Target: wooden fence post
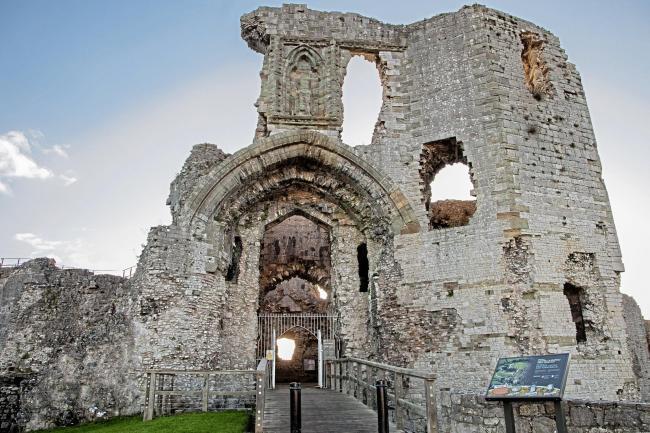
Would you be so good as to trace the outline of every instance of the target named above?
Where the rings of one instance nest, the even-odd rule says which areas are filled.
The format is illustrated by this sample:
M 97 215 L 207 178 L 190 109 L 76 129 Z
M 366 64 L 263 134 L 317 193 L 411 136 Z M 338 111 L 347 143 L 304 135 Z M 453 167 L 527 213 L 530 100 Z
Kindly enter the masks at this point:
M 263 373 L 258 372 L 255 376 L 256 380 L 256 405 L 255 409 L 256 413 L 255 428 L 255 433 L 262 433 L 263 431 L 264 406 L 265 400 L 265 379 Z
M 202 411 L 207 413 L 208 409 L 208 383 L 209 385 L 208 372 L 203 375 L 202 397 Z
M 404 398 L 403 381 L 403 375 L 399 373 L 395 373 L 394 394 L 395 392 L 395 417 L 396 425 L 397 429 L 404 429 L 404 410 L 403 406 L 400 402 L 400 399 Z
M 156 373 L 152 372 L 148 374 L 149 378 L 148 401 L 145 412 L 144 420 L 147 421 L 152 420 L 154 415 L 155 394 L 156 378 Z
M 437 422 L 437 408 L 435 384 L 435 379 L 425 379 L 425 391 L 426 407 L 426 411 L 427 433 L 438 433 Z

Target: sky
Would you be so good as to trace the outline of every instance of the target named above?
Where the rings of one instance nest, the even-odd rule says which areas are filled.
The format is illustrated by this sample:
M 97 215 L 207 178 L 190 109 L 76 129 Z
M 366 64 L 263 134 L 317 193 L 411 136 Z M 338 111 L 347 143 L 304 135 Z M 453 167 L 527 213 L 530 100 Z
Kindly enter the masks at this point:
M 261 5 L 278 6 L 281 2 L 181 0 L 0 0 L 0 251 L 0 257 L 52 256 L 59 264 L 101 270 L 119 270 L 135 264 L 150 227 L 171 222 L 166 202 L 170 184 L 194 144 L 210 141 L 230 153 L 251 143 L 257 118 L 253 105 L 259 93 L 262 56 L 249 49 L 240 37 L 239 17 Z M 650 1 L 544 1 L 486 0 L 482 3 L 543 26 L 557 35 L 583 80 L 626 268 L 622 278 L 622 291 L 636 297 L 646 317 L 650 319 L 650 297 L 644 276 L 645 258 L 650 256 L 650 225 L 646 222 L 650 207 L 646 185 L 650 185 L 648 123 L 650 119 L 650 25 Z M 308 2 L 312 9 L 356 12 L 396 24 L 405 24 L 461 8 L 464 2 L 456 1 L 395 1 L 322 1 Z M 360 62 L 357 77 L 356 91 L 343 89 L 346 112 L 344 139 L 351 144 L 368 144 L 364 131 L 355 131 L 348 116 L 376 118 L 376 99 L 367 97 L 377 73 Z M 367 101 L 366 105 L 350 107 L 347 101 Z

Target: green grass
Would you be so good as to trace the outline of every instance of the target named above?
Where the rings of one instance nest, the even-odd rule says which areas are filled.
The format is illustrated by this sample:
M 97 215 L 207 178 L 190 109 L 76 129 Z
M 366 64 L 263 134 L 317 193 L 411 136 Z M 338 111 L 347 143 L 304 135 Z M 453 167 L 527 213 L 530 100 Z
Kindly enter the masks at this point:
M 64 427 L 37 431 L 42 433 L 46 432 L 59 433 L 244 433 L 248 425 L 249 413 L 241 411 L 227 411 L 215 413 L 202 413 L 188 414 L 157 418 L 151 421 L 143 422 L 141 416 L 124 418 L 70 427 Z

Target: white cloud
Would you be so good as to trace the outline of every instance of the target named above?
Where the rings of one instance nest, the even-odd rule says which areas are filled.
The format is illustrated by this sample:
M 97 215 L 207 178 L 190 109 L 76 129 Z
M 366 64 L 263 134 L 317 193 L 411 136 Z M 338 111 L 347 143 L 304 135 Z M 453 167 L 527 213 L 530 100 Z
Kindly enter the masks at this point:
M 6 178 L 48 179 L 54 175 L 49 169 L 39 166 L 31 157 L 31 146 L 25 134 L 19 131 L 11 131 L 3 135 L 0 135 L 0 179 Z M 8 186 L 3 183 L 5 192 L 8 190 Z
M 15 240 L 28 244 L 32 249 L 29 256 L 36 257 L 47 257 L 55 259 L 59 266 L 76 267 L 89 267 L 90 261 L 85 252 L 87 248 L 83 240 L 80 238 L 62 241 L 58 240 L 47 240 L 42 238 L 35 234 L 27 232 L 28 233 L 16 233 L 14 236 Z
M 18 131 L 10 131 L 0 137 L 0 194 L 11 195 L 11 189 L 7 180 L 19 178 L 26 179 L 37 179 L 42 180 L 56 178 L 62 179 L 64 187 L 74 184 L 78 179 L 69 172 L 65 174 L 55 175 L 53 171 L 38 164 L 32 157 L 32 148 L 35 148 L 44 154 L 52 154 L 67 159 L 70 145 L 56 145 L 46 148 L 38 143 L 44 136 L 42 132 L 35 130 L 30 130 L 25 133 Z
M 59 175 L 59 176 L 63 181 L 65 186 L 69 186 L 77 182 L 78 180 L 76 177 L 63 174 Z
M 70 145 L 55 145 L 51 147 L 43 149 L 43 153 L 48 154 L 54 154 L 63 158 L 68 158 L 69 156 L 66 150 L 70 148 Z

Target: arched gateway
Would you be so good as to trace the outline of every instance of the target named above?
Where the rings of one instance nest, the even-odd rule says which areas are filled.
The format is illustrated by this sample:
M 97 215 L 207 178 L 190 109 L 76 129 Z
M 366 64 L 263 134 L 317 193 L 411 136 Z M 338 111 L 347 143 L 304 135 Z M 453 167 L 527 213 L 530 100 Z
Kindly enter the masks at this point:
M 361 287 L 382 258 L 384 246 L 395 234 L 418 231 L 419 225 L 410 206 L 398 188 L 338 140 L 312 131 L 280 134 L 264 139 L 226 159 L 209 172 L 190 195 L 187 204 L 178 215 L 177 221 L 187 223 L 193 237 L 203 239 L 208 246 L 204 270 L 218 278 L 222 277 L 239 295 L 249 294 L 258 301 L 249 303 L 237 313 L 247 315 L 258 314 L 256 337 L 244 345 L 255 349 L 258 361 L 276 346 L 272 342 L 284 332 L 282 322 L 293 321 L 315 335 L 323 335 L 325 347 L 368 355 L 372 337 L 367 331 L 373 292 Z M 365 259 L 360 270 L 357 251 L 360 245 L 368 245 Z M 304 367 L 311 368 L 310 359 L 305 358 Z
M 367 357 L 377 345 L 370 323 L 376 323 L 376 292 L 371 278 L 380 264 L 393 262 L 392 241 L 395 235 L 418 232 L 421 227 L 408 201 L 398 187 L 339 140 L 314 131 L 292 131 L 257 140 L 250 146 L 229 157 L 215 151 L 212 161 L 205 161 L 206 149 L 201 150 L 202 161 L 191 158 L 172 187 L 171 203 L 174 223 L 170 228 L 180 242 L 171 247 L 177 249 L 184 243 L 193 259 L 188 265 L 191 270 L 183 278 L 198 299 L 184 295 L 173 300 L 175 320 L 190 310 L 194 313 L 184 325 L 198 330 L 205 352 L 199 351 L 191 362 L 205 368 L 233 368 L 249 365 L 275 351 L 275 341 L 287 332 L 293 335 L 297 344 L 308 343 L 309 347 L 296 353 L 301 358 L 302 371 L 322 367 L 323 349 L 332 357 L 345 353 Z M 183 178 L 190 168 L 195 175 L 199 163 L 206 167 L 199 177 Z M 145 339 L 142 344 L 152 344 L 153 340 Z M 176 357 L 170 366 L 179 364 Z

